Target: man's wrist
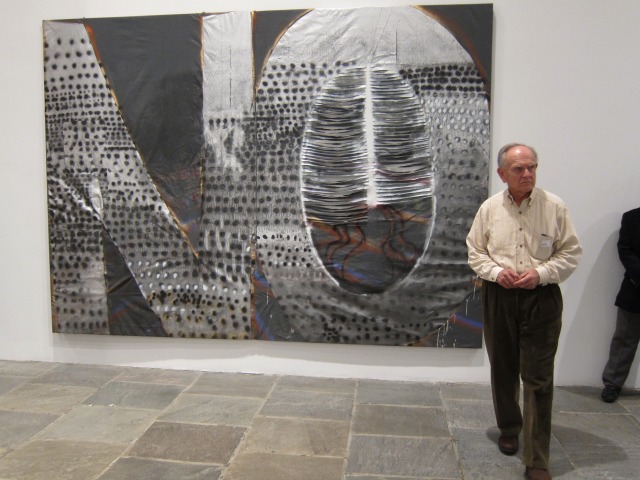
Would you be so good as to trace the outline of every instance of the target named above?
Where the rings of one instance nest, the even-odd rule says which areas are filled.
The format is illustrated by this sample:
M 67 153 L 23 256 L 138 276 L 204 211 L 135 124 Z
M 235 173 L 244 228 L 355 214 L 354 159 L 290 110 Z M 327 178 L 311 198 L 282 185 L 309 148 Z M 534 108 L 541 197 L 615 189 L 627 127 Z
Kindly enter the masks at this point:
M 550 284 L 550 277 L 549 273 L 545 267 L 544 266 L 540 266 L 535 269 L 535 270 L 538 274 L 539 278 L 539 285 L 543 286 L 548 284 L 549 282 Z
M 497 266 L 493 267 L 489 275 L 488 280 L 493 282 L 497 282 L 498 281 L 498 277 L 503 270 L 505 270 L 501 267 Z

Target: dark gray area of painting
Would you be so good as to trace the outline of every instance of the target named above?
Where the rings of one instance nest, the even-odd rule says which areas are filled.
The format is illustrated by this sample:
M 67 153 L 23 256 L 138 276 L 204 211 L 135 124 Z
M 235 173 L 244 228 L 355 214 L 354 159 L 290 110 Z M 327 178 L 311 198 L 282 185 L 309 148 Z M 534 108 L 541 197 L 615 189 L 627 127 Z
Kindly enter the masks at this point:
M 253 49 L 254 71 L 258 77 L 271 50 L 287 27 L 308 10 L 275 10 L 273 11 L 256 11 L 253 15 Z
M 201 214 L 200 195 L 200 173 L 203 146 L 201 44 L 201 22 L 199 14 L 98 19 L 89 19 L 84 22 L 93 30 L 98 54 L 128 130 L 152 178 L 158 187 L 164 199 L 181 223 L 185 225 L 193 242 L 197 241 Z
M 148 336 L 167 336 L 159 318 L 148 305 L 124 260 L 120 252 L 109 236 L 103 231 L 103 244 L 105 263 L 105 280 L 107 292 L 107 299 L 109 310 L 109 333 L 113 335 Z
M 432 5 L 423 7 L 427 12 L 434 15 L 456 38 L 472 57 L 485 84 L 485 91 L 490 97 L 492 80 L 492 66 L 493 4 L 478 4 L 476 5 Z

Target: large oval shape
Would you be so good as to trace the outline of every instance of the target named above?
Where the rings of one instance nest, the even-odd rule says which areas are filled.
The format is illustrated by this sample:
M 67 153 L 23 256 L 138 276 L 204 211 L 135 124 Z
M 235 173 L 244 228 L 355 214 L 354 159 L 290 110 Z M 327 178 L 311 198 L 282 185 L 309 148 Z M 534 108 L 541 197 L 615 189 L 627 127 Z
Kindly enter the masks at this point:
M 305 129 L 301 152 L 301 195 L 305 219 L 314 248 L 325 270 L 342 288 L 353 293 L 366 294 L 383 292 L 408 275 L 424 252 L 428 243 L 433 209 L 433 166 L 424 112 L 413 90 L 396 72 L 380 67 L 354 67 L 341 72 L 325 85 L 314 101 Z

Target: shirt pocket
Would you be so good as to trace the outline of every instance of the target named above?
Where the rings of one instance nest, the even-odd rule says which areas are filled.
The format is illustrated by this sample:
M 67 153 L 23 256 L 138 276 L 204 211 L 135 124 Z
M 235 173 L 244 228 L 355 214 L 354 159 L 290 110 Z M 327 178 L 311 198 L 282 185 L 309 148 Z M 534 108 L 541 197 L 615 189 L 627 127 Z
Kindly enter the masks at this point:
M 532 249 L 534 257 L 539 260 L 546 260 L 552 255 L 553 249 L 553 241 L 552 237 L 546 234 L 540 233 L 535 233 L 532 239 L 533 247 Z
M 495 260 L 506 258 L 513 258 L 516 252 L 516 246 L 517 240 L 515 234 L 509 231 L 499 232 L 492 232 L 488 246 L 490 256 Z

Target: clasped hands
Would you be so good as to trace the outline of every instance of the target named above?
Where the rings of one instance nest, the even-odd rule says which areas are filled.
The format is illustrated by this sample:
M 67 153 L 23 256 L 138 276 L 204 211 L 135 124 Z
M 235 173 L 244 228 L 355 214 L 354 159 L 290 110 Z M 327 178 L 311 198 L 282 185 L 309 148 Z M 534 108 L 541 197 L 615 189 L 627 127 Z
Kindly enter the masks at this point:
M 532 289 L 538 286 L 540 279 L 538 272 L 534 269 L 527 270 L 521 274 L 509 269 L 503 269 L 498 275 L 496 281 L 501 286 L 508 289 L 515 288 Z

